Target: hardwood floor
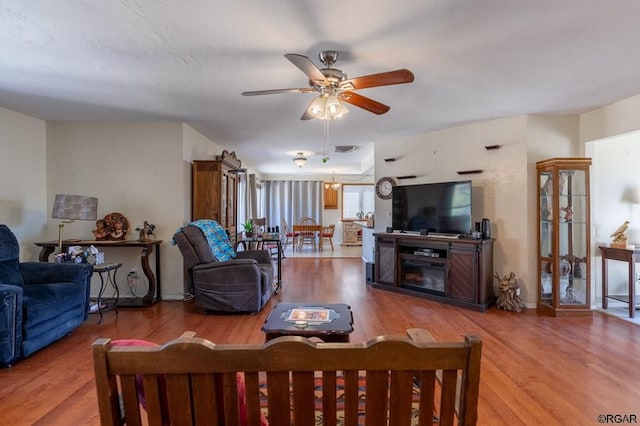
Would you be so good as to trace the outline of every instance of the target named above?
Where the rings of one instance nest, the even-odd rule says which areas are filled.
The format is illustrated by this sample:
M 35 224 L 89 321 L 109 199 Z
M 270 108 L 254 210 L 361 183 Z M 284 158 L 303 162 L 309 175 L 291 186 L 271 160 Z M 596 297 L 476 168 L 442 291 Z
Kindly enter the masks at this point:
M 640 369 L 634 368 L 640 349 L 640 326 L 596 312 L 592 318 L 552 318 L 537 315 L 534 309 L 519 314 L 495 309 L 480 313 L 368 287 L 364 283 L 364 265 L 360 259 L 286 259 L 283 264 L 284 287 L 281 293 L 273 297 L 265 309 L 257 315 L 204 315 L 190 302 L 161 302 L 149 308 L 121 308 L 117 317 L 114 312 L 106 312 L 101 326 L 93 315 L 75 332 L 8 369 L 0 369 L 0 400 L 1 424 L 24 425 L 99 425 L 93 379 L 91 343 L 99 337 L 122 338 L 141 338 L 161 343 L 176 337 L 186 330 L 195 330 L 197 335 L 221 343 L 258 343 L 265 340 L 260 328 L 271 307 L 277 302 L 308 301 L 344 302 L 351 305 L 354 315 L 354 331 L 351 342 L 364 341 L 381 334 L 403 334 L 407 328 L 420 327 L 428 329 L 438 341 L 459 340 L 466 334 L 478 334 L 484 341 L 479 406 L 479 425 L 559 425 L 597 424 L 600 414 L 640 415 Z

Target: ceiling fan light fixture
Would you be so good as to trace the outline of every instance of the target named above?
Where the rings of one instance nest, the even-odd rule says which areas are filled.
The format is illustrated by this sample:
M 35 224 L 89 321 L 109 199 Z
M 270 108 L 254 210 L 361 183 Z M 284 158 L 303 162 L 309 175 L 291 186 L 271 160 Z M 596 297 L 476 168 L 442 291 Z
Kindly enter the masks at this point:
M 306 163 L 307 159 L 304 155 L 303 152 L 298 152 L 294 158 L 293 157 L 293 161 L 300 169 Z
M 325 110 L 328 115 L 332 117 L 333 117 L 341 111 L 341 105 L 338 99 L 335 95 L 329 95 L 326 100 L 325 105 Z
M 345 115 L 348 111 L 346 107 L 339 100 L 336 95 L 321 94 L 313 100 L 307 110 L 310 115 L 317 119 L 324 120 L 330 120 L 339 118 Z
M 315 118 L 320 119 L 324 119 L 325 115 L 326 99 L 326 95 L 320 95 L 313 100 L 308 109 L 309 114 L 310 114 Z

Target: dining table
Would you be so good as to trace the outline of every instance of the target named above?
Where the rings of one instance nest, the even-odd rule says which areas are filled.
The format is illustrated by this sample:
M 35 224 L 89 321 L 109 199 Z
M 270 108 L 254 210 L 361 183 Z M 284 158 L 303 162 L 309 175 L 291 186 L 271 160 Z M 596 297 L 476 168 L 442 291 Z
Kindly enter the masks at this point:
M 320 236 L 322 229 L 322 225 L 298 224 L 293 224 L 293 247 L 299 251 L 301 251 L 305 238 L 313 240 L 312 241 L 314 251 L 318 250 L 322 251 L 323 247 L 323 242 Z M 316 245 L 316 239 L 318 240 Z

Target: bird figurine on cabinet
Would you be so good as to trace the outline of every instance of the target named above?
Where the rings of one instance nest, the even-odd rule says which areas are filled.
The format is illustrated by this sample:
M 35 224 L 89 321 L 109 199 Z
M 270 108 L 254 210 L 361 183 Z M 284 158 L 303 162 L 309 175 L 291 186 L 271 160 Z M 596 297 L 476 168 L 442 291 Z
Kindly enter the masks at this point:
M 627 237 L 623 234 L 628 230 L 630 222 L 626 221 L 621 225 L 609 236 L 613 238 L 611 245 L 613 245 L 626 247 Z

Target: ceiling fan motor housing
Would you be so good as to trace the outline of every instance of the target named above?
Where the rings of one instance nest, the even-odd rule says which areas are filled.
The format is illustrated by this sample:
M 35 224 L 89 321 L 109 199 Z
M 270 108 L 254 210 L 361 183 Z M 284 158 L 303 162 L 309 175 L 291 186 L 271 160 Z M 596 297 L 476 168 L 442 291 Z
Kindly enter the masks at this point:
M 319 52 L 318 56 L 320 61 L 328 67 L 329 67 L 337 61 L 338 57 L 338 52 L 333 50 L 327 50 Z

